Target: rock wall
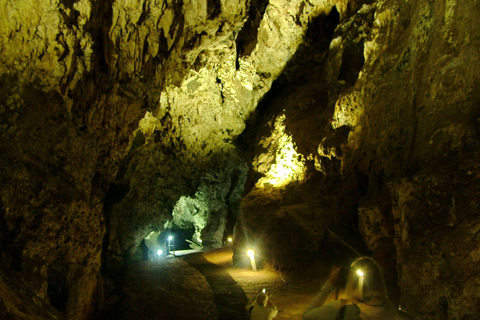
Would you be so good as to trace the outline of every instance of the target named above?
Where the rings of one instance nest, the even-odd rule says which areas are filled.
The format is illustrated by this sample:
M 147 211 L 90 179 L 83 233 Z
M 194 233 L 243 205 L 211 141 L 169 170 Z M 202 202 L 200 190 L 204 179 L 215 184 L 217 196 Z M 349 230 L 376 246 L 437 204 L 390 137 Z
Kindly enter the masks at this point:
M 1 8 L 0 38 L 2 50 L 0 58 L 1 99 L 0 118 L 1 174 L 0 201 L 0 232 L 2 268 L 15 274 L 32 293 L 71 319 L 86 319 L 101 306 L 102 294 L 100 269 L 103 238 L 105 233 L 104 198 L 108 186 L 117 174 L 120 161 L 128 152 L 132 138 L 132 134 L 147 111 L 155 109 L 158 103 L 164 77 L 163 68 L 176 63 L 167 61 L 176 30 L 181 24 L 170 20 L 172 10 L 181 10 L 181 4 L 152 1 L 119 2 L 111 1 L 67 1 L 39 0 L 35 1 L 2 1 Z M 33 307 L 19 305 L 2 296 L 0 310 L 26 318 L 57 317 L 51 313 L 38 314 Z M 144 45 L 147 35 L 157 31 L 158 23 L 172 27 L 170 35 L 155 38 L 156 49 Z M 152 21 L 146 12 L 158 6 L 159 10 L 168 12 L 166 20 Z M 5 290 L 14 292 L 19 288 L 7 281 Z M 118 31 L 117 24 L 126 29 Z
M 391 291 L 402 307 L 421 319 L 476 319 L 479 314 L 478 225 L 478 154 L 479 123 L 477 83 L 478 49 L 478 5 L 451 1 L 376 1 L 368 3 L 350 3 L 350 11 L 340 13 L 335 32 L 327 32 L 333 14 L 321 16 L 310 25 L 306 40 L 260 105 L 248 137 L 256 136 L 257 145 L 252 152 L 251 192 L 242 200 L 242 219 L 247 233 L 262 239 L 268 258 L 283 268 L 324 256 L 327 249 L 331 254 L 332 230 L 358 251 L 371 254 L 385 267 L 387 280 L 393 284 Z M 320 32 L 331 34 L 324 45 L 314 36 Z M 283 142 L 291 140 L 294 157 Z M 279 122 L 283 128 L 283 134 L 276 134 Z M 261 229 L 259 220 L 268 227 Z M 360 234 L 364 244 L 358 244 Z M 304 261 L 297 261 L 300 253 Z
M 114 188 L 128 190 L 125 194 L 116 196 L 108 216 L 109 232 L 105 250 L 114 267 L 133 251 L 150 231 L 178 225 L 193 226 L 205 247 L 220 246 L 227 235 L 232 233 L 247 170 L 244 156 L 240 155 L 235 142 L 245 128 L 245 122 L 253 112 L 259 100 L 268 90 L 302 42 L 308 20 L 327 7 L 295 1 L 273 1 L 220 1 L 213 10 L 209 1 L 184 2 L 181 15 L 171 19 L 180 23 L 177 43 L 173 42 L 167 65 L 163 70 L 168 73 L 156 109 L 142 119 L 129 153 L 117 178 Z M 152 10 L 147 17 L 155 15 Z

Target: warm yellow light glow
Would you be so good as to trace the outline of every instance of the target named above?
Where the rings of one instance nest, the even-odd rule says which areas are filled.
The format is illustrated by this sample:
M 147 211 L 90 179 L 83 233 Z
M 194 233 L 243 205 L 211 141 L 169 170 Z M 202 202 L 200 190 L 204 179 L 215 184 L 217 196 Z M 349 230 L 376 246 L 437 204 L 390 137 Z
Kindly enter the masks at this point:
M 364 275 L 364 274 L 360 269 L 355 272 L 361 277 L 365 276 Z
M 228 239 L 228 243 L 229 241 L 230 243 L 234 240 L 230 237 L 228 237 L 227 241 Z
M 285 133 L 285 115 L 281 115 L 276 119 L 275 128 L 270 138 L 271 144 L 269 147 L 268 154 L 263 154 L 255 160 L 261 165 L 265 165 L 264 161 L 272 161 L 270 159 L 274 158 L 274 160 L 263 178 L 258 181 L 256 186 L 260 188 L 267 188 L 270 186 L 282 186 L 294 181 L 300 181 L 304 179 L 305 169 L 305 160 L 302 154 L 297 153 L 291 136 Z
M 250 259 L 252 271 L 257 271 L 255 258 L 255 254 L 253 250 L 251 249 L 250 248 L 247 252 L 247 255 Z

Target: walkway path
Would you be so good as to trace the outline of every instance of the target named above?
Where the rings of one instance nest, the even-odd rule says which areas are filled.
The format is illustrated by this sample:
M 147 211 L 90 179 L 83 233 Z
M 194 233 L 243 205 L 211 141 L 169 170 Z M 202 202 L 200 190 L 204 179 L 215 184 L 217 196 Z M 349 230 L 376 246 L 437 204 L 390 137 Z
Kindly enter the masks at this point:
M 218 318 L 218 314 L 214 299 L 214 293 L 202 274 L 197 270 L 181 259 L 170 256 L 159 260 L 131 262 L 123 272 L 105 278 L 105 285 L 107 309 L 98 316 L 97 320 L 213 320 Z
M 247 318 L 245 307 L 247 300 L 246 296 L 243 290 L 224 268 L 210 262 L 200 253 L 195 253 L 188 255 L 182 256 L 182 259 L 189 263 L 193 267 L 197 268 L 205 277 L 207 281 L 213 289 L 215 302 L 219 315 L 217 320 L 242 320 Z

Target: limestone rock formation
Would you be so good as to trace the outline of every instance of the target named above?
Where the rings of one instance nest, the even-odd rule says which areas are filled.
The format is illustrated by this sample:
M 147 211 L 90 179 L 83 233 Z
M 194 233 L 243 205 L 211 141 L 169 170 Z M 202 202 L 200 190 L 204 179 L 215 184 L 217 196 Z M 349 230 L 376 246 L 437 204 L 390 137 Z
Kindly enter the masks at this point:
M 480 100 L 478 90 L 479 4 L 457 1 L 387 0 L 107 0 L 2 0 L 0 8 L 0 315 L 25 319 L 87 319 L 102 307 L 102 269 L 120 268 L 149 233 L 174 226 L 191 230 L 197 243 L 216 248 L 234 229 L 238 249 L 252 237 L 278 269 L 327 257 L 343 258 L 348 250 L 332 238 L 335 233 L 361 253 L 370 253 L 384 266 L 394 297 L 405 309 L 422 319 L 478 319 L 479 277 L 478 213 Z
M 303 255 L 320 256 L 328 246 L 328 239 L 333 236 L 321 226 L 328 226 L 350 243 L 355 243 L 352 232 L 359 231 L 367 247 L 356 245 L 357 250 L 372 253 L 386 268 L 388 280 L 398 280 L 401 305 L 421 319 L 473 319 L 478 316 L 478 295 L 472 291 L 479 285 L 477 261 L 478 212 L 478 95 L 476 91 L 478 58 L 477 12 L 468 5 L 455 2 L 414 2 L 378 1 L 356 8 L 348 14 L 342 15 L 328 45 L 315 47 L 315 37 L 307 38 L 303 55 L 301 47 L 297 52 L 299 62 L 294 58 L 272 90 L 277 86 L 277 92 L 262 106 L 266 111 L 259 121 L 265 129 L 256 129 L 257 143 L 254 159 L 254 168 L 273 184 L 258 184 L 242 202 L 246 228 L 253 234 L 275 239 L 270 245 L 278 244 L 287 255 L 270 249 L 266 252 L 272 260 L 286 267 L 298 262 L 298 248 L 310 243 L 309 250 L 303 250 Z M 270 127 L 281 119 L 298 155 L 296 159 L 304 159 L 304 179 L 295 179 L 282 189 L 271 176 L 284 159 L 279 136 L 272 140 Z M 259 209 L 265 214 L 270 225 L 282 225 L 282 229 L 270 228 L 268 233 L 257 222 Z M 302 237 L 296 236 L 280 242 L 282 236 L 296 233 L 303 229 Z M 289 224 L 276 222 L 288 219 Z

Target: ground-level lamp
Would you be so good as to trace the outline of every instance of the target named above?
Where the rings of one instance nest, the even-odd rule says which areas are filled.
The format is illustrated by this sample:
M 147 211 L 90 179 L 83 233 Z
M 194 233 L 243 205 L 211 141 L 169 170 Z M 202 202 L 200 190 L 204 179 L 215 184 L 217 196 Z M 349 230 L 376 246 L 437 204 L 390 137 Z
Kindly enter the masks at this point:
M 363 297 L 363 289 L 364 279 L 364 275 L 363 271 L 359 269 L 359 270 L 356 271 L 356 272 L 359 277 L 359 291 L 362 297 Z
M 250 248 L 247 252 L 247 255 L 250 259 L 252 271 L 257 271 L 255 259 L 255 254 L 253 250 L 251 249 Z

